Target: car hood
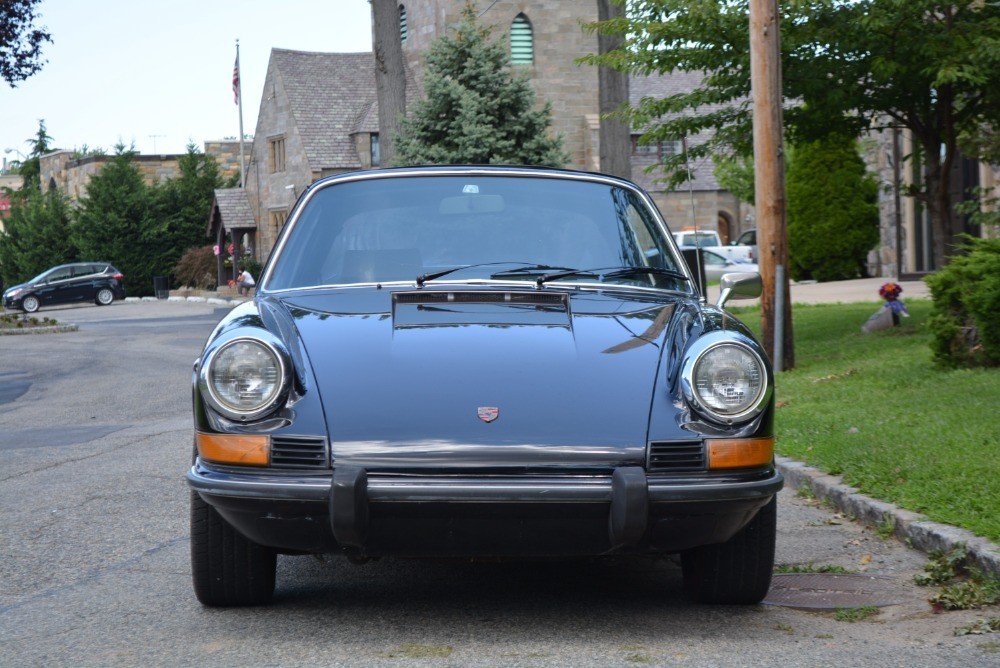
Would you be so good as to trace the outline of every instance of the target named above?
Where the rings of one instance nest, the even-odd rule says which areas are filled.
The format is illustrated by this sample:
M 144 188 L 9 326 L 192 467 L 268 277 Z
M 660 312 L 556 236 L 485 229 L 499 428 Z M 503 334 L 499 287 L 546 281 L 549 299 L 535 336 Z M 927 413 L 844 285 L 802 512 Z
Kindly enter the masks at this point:
M 16 290 L 20 290 L 34 286 L 29 282 L 10 286 L 4 289 L 3 294 L 5 296 L 10 293 L 14 292 Z
M 417 291 L 345 290 L 287 296 L 281 300 L 294 322 L 322 400 L 334 460 L 372 468 L 453 467 L 495 468 L 515 464 L 521 467 L 608 467 L 643 461 L 650 413 L 661 354 L 678 306 L 677 298 L 591 291 L 460 289 L 427 289 Z

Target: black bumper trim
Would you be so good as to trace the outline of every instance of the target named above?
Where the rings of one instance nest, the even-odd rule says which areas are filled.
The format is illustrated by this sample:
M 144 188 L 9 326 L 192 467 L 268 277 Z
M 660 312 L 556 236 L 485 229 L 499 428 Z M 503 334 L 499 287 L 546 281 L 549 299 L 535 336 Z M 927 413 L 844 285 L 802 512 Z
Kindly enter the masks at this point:
M 416 503 L 439 502 L 472 503 L 611 503 L 613 494 L 613 476 L 486 477 L 458 476 L 433 476 L 395 477 L 367 473 L 367 501 L 375 503 Z M 329 502 L 334 476 L 278 476 L 211 471 L 196 465 L 187 472 L 187 480 L 192 489 L 204 495 L 256 499 Z M 646 486 L 649 503 L 719 501 L 765 498 L 778 492 L 783 486 L 784 478 L 780 472 L 774 471 L 767 477 L 755 480 L 717 482 L 713 481 L 678 483 L 646 475 Z

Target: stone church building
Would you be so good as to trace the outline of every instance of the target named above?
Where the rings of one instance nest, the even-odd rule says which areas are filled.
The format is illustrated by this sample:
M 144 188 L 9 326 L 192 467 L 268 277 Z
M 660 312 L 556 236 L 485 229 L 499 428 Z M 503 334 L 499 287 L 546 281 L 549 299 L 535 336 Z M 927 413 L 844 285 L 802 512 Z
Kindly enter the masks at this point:
M 218 192 L 209 223 L 209 232 L 221 247 L 230 241 L 263 263 L 296 199 L 314 180 L 332 174 L 380 166 L 374 60 L 373 53 L 322 53 L 272 49 L 242 192 Z M 597 20 L 597 2 L 558 0 L 480 0 L 475 7 L 483 12 L 478 21 L 493 27 L 493 38 L 508 41 L 513 70 L 528 76 L 540 101 L 551 102 L 553 133 L 560 135 L 571 158 L 568 168 L 590 171 L 599 170 L 599 92 L 597 67 L 576 64 L 577 58 L 598 52 L 597 35 L 586 33 L 580 26 Z M 717 229 L 724 240 L 735 239 L 750 223 L 750 207 L 718 187 L 710 160 L 691 165 L 692 187 L 669 193 L 658 181 L 663 172 L 645 172 L 666 152 L 680 151 L 679 141 L 640 146 L 637 133 L 632 136 L 632 179 L 648 190 L 673 229 L 696 224 L 705 229 Z M 408 72 L 407 100 L 422 96 L 424 57 L 432 42 L 458 23 L 466 0 L 403 0 L 399 6 L 400 36 Z M 698 83 L 688 75 L 630 78 L 630 97 L 635 102 L 645 96 L 663 96 Z

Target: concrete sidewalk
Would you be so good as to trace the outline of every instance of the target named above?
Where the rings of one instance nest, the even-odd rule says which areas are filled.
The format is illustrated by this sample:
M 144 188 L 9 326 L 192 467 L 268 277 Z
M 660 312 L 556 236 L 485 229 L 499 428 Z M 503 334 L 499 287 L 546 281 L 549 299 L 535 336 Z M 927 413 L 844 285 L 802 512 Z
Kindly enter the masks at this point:
M 904 302 L 908 299 L 930 299 L 930 290 L 923 281 L 898 281 L 886 278 L 868 278 L 851 280 L 821 283 L 812 282 L 792 283 L 790 287 L 792 304 L 817 304 L 867 302 L 879 303 L 883 301 L 879 294 L 879 287 L 888 282 L 897 282 L 903 289 L 900 299 Z M 720 293 L 719 285 L 708 287 L 708 300 L 712 303 L 716 302 Z M 730 305 L 750 305 L 758 302 L 759 300 L 730 301 Z

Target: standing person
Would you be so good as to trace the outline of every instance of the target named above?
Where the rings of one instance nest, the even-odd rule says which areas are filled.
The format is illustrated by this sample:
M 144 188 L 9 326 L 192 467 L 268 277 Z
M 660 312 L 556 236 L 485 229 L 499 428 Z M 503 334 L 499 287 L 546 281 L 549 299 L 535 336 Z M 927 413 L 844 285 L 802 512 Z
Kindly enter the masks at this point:
M 237 283 L 238 291 L 241 296 L 245 294 L 249 295 L 250 291 L 255 285 L 255 281 L 252 275 L 242 266 L 239 267 L 240 273 L 237 279 Z

